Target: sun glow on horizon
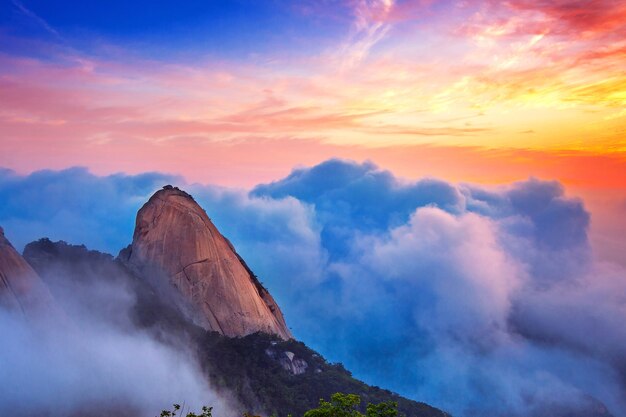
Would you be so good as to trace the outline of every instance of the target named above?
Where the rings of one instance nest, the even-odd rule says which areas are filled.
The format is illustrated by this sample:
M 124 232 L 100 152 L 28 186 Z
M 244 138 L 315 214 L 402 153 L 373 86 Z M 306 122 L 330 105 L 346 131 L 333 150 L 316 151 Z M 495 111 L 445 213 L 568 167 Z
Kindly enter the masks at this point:
M 624 162 L 626 151 L 626 41 L 626 5 L 608 0 L 596 4 L 519 0 L 503 3 L 475 1 L 432 2 L 378 0 L 321 5 L 307 2 L 274 10 L 259 9 L 260 16 L 282 13 L 281 22 L 272 21 L 274 49 L 264 50 L 240 34 L 222 31 L 210 35 L 252 52 L 230 55 L 227 47 L 202 53 L 203 40 L 171 37 L 167 48 L 129 31 L 138 40 L 122 42 L 107 34 L 108 27 L 100 27 L 80 42 L 76 35 L 76 24 L 70 26 L 43 5 L 13 7 L 13 18 L 4 22 L 5 41 L 0 46 L 0 126 L 2 132 L 0 164 L 18 170 L 86 165 L 98 172 L 170 169 L 193 180 L 221 181 L 212 173 L 198 175 L 207 162 L 229 170 L 215 158 L 227 155 L 232 162 L 230 173 L 239 184 L 252 184 L 296 164 L 312 164 L 332 156 L 374 160 L 393 169 L 403 170 L 402 153 L 408 147 L 417 164 L 433 165 L 420 156 L 419 148 L 438 148 L 464 157 L 461 165 L 470 166 L 494 160 L 476 154 L 525 154 L 525 177 L 546 171 L 565 182 L 569 174 L 542 166 L 546 158 L 528 160 L 528 155 L 551 154 L 553 159 L 582 154 L 589 160 L 601 155 Z M 455 168 L 441 158 L 433 174 L 455 172 Z M 500 177 L 507 177 L 508 163 L 490 163 Z M 255 160 L 249 175 L 235 172 Z M 202 32 L 202 24 L 189 29 Z M 260 28 L 259 40 L 268 35 Z M 179 155 L 174 164 L 168 158 Z

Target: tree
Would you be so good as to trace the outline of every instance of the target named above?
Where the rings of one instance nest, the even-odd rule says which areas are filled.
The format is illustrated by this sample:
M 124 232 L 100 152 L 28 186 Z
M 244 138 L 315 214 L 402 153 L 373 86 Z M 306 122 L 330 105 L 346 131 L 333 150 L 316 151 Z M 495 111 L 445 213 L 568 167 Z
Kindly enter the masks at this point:
M 398 417 L 398 406 L 397 402 L 391 401 L 383 402 L 376 404 L 367 404 L 365 415 L 359 412 L 358 408 L 361 403 L 360 396 L 353 394 L 348 394 L 336 393 L 331 396 L 330 402 L 320 399 L 318 407 L 305 412 L 303 417 Z M 204 406 L 201 414 L 197 414 L 190 412 L 184 417 L 212 417 L 212 407 Z M 172 411 L 162 411 L 159 417 L 175 417 L 181 408 L 179 404 L 174 404 Z M 242 417 L 261 417 L 248 413 L 244 413 Z
M 328 402 L 321 399 L 319 407 L 310 410 L 305 413 L 304 417 L 398 417 L 397 402 L 390 401 L 377 404 L 368 404 L 366 410 L 365 416 L 357 410 L 361 400 L 359 396 L 354 394 L 348 394 L 336 393 L 331 396 L 331 401 Z
M 202 413 L 198 414 L 191 412 L 187 413 L 184 417 L 212 417 L 212 407 L 202 406 Z M 175 417 L 182 407 L 178 404 L 174 404 L 172 411 L 163 410 L 159 417 Z
M 348 394 L 336 393 L 331 396 L 331 400 L 330 402 L 320 399 L 319 407 L 310 410 L 305 413 L 303 417 L 364 417 L 357 409 L 361 402 L 360 396 L 353 394 Z
M 398 417 L 398 406 L 397 402 L 391 401 L 386 402 L 382 402 L 378 404 L 371 404 L 371 403 L 367 405 L 366 414 L 367 417 Z

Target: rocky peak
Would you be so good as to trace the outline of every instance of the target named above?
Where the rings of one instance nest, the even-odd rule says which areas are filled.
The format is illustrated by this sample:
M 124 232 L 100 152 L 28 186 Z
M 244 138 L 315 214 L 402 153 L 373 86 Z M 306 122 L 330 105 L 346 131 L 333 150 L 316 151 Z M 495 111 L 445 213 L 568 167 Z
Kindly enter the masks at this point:
M 6 307 L 13 310 L 20 311 L 24 314 L 30 316 L 39 312 L 53 312 L 58 313 L 52 297 L 46 286 L 37 274 L 5 237 L 3 229 L 0 226 L 0 306 Z
M 214 330 L 232 338 L 262 331 L 288 340 L 291 336 L 279 308 L 271 296 L 237 253 L 232 245 L 215 227 L 206 213 L 187 192 L 168 185 L 154 194 L 138 212 L 132 245 L 119 255 L 122 260 L 143 276 L 149 276 L 153 279 L 169 281 L 175 287 L 192 312 L 195 320 L 207 330 Z

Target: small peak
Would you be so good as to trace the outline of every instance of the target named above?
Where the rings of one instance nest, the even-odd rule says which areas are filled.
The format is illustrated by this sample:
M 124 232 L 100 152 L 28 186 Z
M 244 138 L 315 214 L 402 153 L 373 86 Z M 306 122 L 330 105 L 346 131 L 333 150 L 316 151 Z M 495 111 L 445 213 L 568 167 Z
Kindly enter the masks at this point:
M 285 340 L 291 339 L 291 334 L 275 301 L 236 252 L 234 248 L 212 223 L 205 211 L 188 193 L 172 185 L 167 185 L 155 193 L 151 198 L 138 212 L 132 246 L 120 253 L 119 258 L 140 274 L 157 275 L 176 290 L 182 306 L 190 311 L 194 320 L 206 330 L 216 331 L 230 337 L 238 337 L 257 332 L 274 334 Z
M 11 243 L 10 243 L 6 237 L 5 237 L 3 228 L 1 226 L 0 228 L 0 244 L 8 245 L 12 247 Z
M 164 195 L 162 194 L 171 195 L 177 195 L 185 197 L 190 199 L 195 202 L 193 196 L 176 186 L 170 185 L 172 184 L 168 184 L 163 186 L 161 190 L 157 191 L 154 195 Z

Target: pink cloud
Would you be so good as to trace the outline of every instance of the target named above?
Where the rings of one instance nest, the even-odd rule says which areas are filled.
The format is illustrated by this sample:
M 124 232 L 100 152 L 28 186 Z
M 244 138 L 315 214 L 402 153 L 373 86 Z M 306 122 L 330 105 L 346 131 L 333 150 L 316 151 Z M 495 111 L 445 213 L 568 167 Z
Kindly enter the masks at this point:
M 599 186 L 625 180 L 611 164 L 622 167 L 624 144 L 616 141 L 623 133 L 619 111 L 626 87 L 624 41 L 601 43 L 623 27 L 623 6 L 618 2 L 532 2 L 519 0 L 505 3 L 485 2 L 451 3 L 442 16 L 437 4 L 426 1 L 353 2 L 349 6 L 364 20 L 351 22 L 357 31 L 386 26 L 384 51 L 366 45 L 366 58 L 341 71 L 331 52 L 299 59 L 264 57 L 241 62 L 205 59 L 190 63 L 150 61 L 113 45 L 106 48 L 108 59 L 89 56 L 60 46 L 40 45 L 40 50 L 49 49 L 49 60 L 0 55 L 0 164 L 24 171 L 45 167 L 87 165 L 99 172 L 161 170 L 179 172 L 195 180 L 248 185 L 284 174 L 296 163 L 315 163 L 331 156 L 374 159 L 410 177 L 427 174 L 489 181 L 495 171 L 502 180 L 520 179 L 531 173 Z M 566 128 L 600 126 L 582 141 L 549 131 L 542 121 L 534 123 L 517 116 L 529 108 L 553 117 Z M 591 169 L 582 176 L 579 163 L 611 167 L 609 171 Z M 474 44 L 476 35 L 488 38 L 487 44 Z M 594 32 L 593 36 L 578 37 L 576 30 Z M 579 116 L 597 114 L 591 123 Z M 562 153 L 563 149 L 577 149 L 580 153 Z M 585 7 L 592 9 L 585 24 Z M 420 19 L 418 27 L 405 24 Z
M 607 35 L 613 36 L 626 31 L 626 4 L 619 0 L 581 0 L 577 1 L 565 0 L 512 0 L 507 3 L 513 10 L 530 11 L 535 11 L 539 12 L 548 18 L 550 33 L 561 34 L 573 36 L 592 37 Z

